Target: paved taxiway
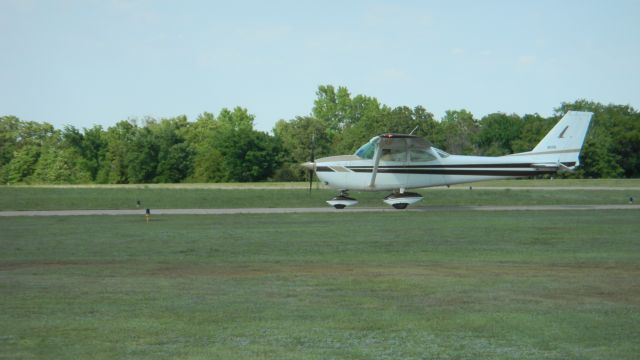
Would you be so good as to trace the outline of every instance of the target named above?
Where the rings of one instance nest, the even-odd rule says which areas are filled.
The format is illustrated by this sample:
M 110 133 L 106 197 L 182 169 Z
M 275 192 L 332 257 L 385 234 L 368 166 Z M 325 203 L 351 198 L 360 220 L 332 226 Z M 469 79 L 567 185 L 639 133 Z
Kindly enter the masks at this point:
M 282 214 L 305 213 L 345 213 L 368 212 L 393 212 L 408 211 L 412 212 L 449 211 L 540 211 L 595 210 L 640 210 L 640 205 L 626 204 L 615 204 L 611 205 L 528 205 L 506 206 L 436 206 L 414 207 L 403 210 L 398 210 L 391 208 L 378 208 L 356 207 L 339 210 L 329 207 L 305 208 L 235 208 L 213 209 L 151 209 L 151 215 L 216 215 L 239 214 Z M 144 215 L 145 209 L 135 210 L 61 210 L 39 211 L 0 211 L 0 217 L 41 216 L 97 216 L 108 215 L 112 216 L 135 215 Z

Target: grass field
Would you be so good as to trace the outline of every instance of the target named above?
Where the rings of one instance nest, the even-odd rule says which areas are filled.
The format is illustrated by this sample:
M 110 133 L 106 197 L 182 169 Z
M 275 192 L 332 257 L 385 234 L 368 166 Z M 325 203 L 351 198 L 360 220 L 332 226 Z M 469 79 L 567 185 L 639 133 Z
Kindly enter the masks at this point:
M 148 224 L 140 217 L 84 217 L 0 218 L 0 359 L 115 359 L 128 358 L 161 359 L 267 358 L 280 359 L 424 359 L 636 359 L 640 351 L 640 223 L 637 211 L 555 212 L 358 213 L 218 216 L 158 216 Z
M 608 188 L 612 187 L 625 188 L 640 188 L 640 179 L 513 179 L 509 180 L 498 180 L 481 182 L 470 184 L 477 187 L 557 187 L 588 188 L 599 187 Z
M 235 208 L 258 207 L 327 207 L 326 201 L 338 193 L 334 190 L 324 189 L 314 190 L 310 193 L 305 189 L 259 189 L 233 188 L 229 189 L 211 188 L 190 184 L 186 185 L 179 184 L 174 186 L 164 185 L 71 187 L 61 186 L 0 186 L 0 210 L 57 210 L 80 209 L 135 209 L 137 200 L 141 200 L 141 207 L 154 209 L 165 208 Z M 577 188 L 569 190 L 548 190 L 510 189 L 479 189 L 457 188 L 423 189 L 418 191 L 426 198 L 415 206 L 471 205 L 542 205 L 565 204 L 577 205 L 592 204 L 627 204 L 630 196 L 640 200 L 640 187 L 634 186 L 638 181 L 633 180 L 626 183 L 580 181 Z M 360 206 L 375 207 L 388 207 L 381 200 L 388 193 L 380 192 L 351 192 L 351 195 L 359 200 Z M 545 184 L 562 188 L 565 180 L 551 180 L 526 181 L 520 180 L 512 183 L 520 183 L 527 187 L 541 187 Z M 580 186 L 592 188 L 589 190 L 579 190 Z M 501 183 L 496 181 L 483 185 L 492 185 Z M 575 180 L 567 180 L 572 184 L 576 184 Z
M 127 188 L 134 189 L 138 188 L 193 189 L 244 189 L 249 188 L 270 189 L 308 189 L 309 186 L 308 182 L 244 182 L 242 183 L 182 183 L 160 184 L 85 184 L 63 185 L 13 185 L 17 187 L 71 188 Z M 557 187 L 615 187 L 640 188 L 640 179 L 513 179 L 511 180 L 496 180 L 473 183 L 470 185 L 482 187 Z M 326 189 L 327 187 L 315 180 L 312 188 Z M 468 185 L 462 184 L 453 187 L 468 187 Z

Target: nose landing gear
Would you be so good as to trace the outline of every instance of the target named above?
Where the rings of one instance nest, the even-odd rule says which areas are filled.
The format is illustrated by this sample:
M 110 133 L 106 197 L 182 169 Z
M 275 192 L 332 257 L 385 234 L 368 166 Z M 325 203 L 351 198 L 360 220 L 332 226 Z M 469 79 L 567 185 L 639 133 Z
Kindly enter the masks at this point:
M 330 205 L 336 208 L 337 209 L 343 209 L 348 206 L 352 206 L 357 204 L 358 202 L 357 200 L 348 196 L 348 191 L 346 190 L 341 190 L 340 195 L 337 196 L 326 202 Z

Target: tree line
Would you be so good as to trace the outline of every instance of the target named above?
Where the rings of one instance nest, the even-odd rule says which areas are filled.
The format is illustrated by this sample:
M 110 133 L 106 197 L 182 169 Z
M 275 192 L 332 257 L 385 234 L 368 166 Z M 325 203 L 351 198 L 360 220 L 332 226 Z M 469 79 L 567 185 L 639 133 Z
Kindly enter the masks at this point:
M 105 129 L 98 125 L 81 130 L 71 125 L 58 130 L 48 123 L 21 120 L 14 116 L 0 116 L 0 182 L 4 184 L 37 183 L 64 184 L 89 183 L 121 184 L 134 183 L 291 181 L 305 180 L 306 172 L 298 165 L 314 157 L 351 153 L 375 135 L 388 132 L 408 133 L 415 129 L 414 133 L 429 140 L 437 147 L 454 154 L 500 155 L 531 150 L 567 110 L 594 111 L 592 123 L 581 157 L 583 163 L 577 172 L 568 176 L 583 178 L 640 177 L 640 113 L 628 105 L 603 104 L 584 100 L 561 104 L 549 118 L 534 114 L 519 115 L 496 112 L 478 119 L 467 110 L 448 110 L 442 119 L 437 119 L 422 106 L 393 108 L 380 103 L 376 98 L 363 95 L 352 96 L 347 88 L 324 85 L 318 88 L 311 114 L 277 122 L 271 134 L 254 129 L 254 117 L 245 108 L 223 109 L 216 115 L 204 111 L 192 122 L 185 116 L 158 119 L 150 118 L 125 120 Z

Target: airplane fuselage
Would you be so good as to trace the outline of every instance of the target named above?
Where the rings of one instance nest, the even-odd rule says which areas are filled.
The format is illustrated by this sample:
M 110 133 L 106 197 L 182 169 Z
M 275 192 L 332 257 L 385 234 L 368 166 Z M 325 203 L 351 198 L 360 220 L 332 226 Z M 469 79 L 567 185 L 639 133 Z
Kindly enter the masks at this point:
M 536 156 L 519 156 L 519 154 L 496 157 L 453 155 L 442 156 L 440 152 L 435 152 L 437 158 L 429 162 L 391 161 L 380 161 L 378 166 L 376 179 L 374 184 L 370 187 L 370 182 L 373 169 L 373 161 L 361 159 L 355 156 L 330 157 L 316 160 L 316 173 L 319 179 L 329 186 L 340 189 L 347 189 L 361 191 L 377 191 L 419 188 L 449 185 L 487 180 L 526 177 L 544 174 L 551 174 L 557 172 L 557 164 L 549 163 L 547 167 L 542 166 L 541 161 L 537 161 Z M 576 164 L 568 162 L 562 164 L 569 167 Z

